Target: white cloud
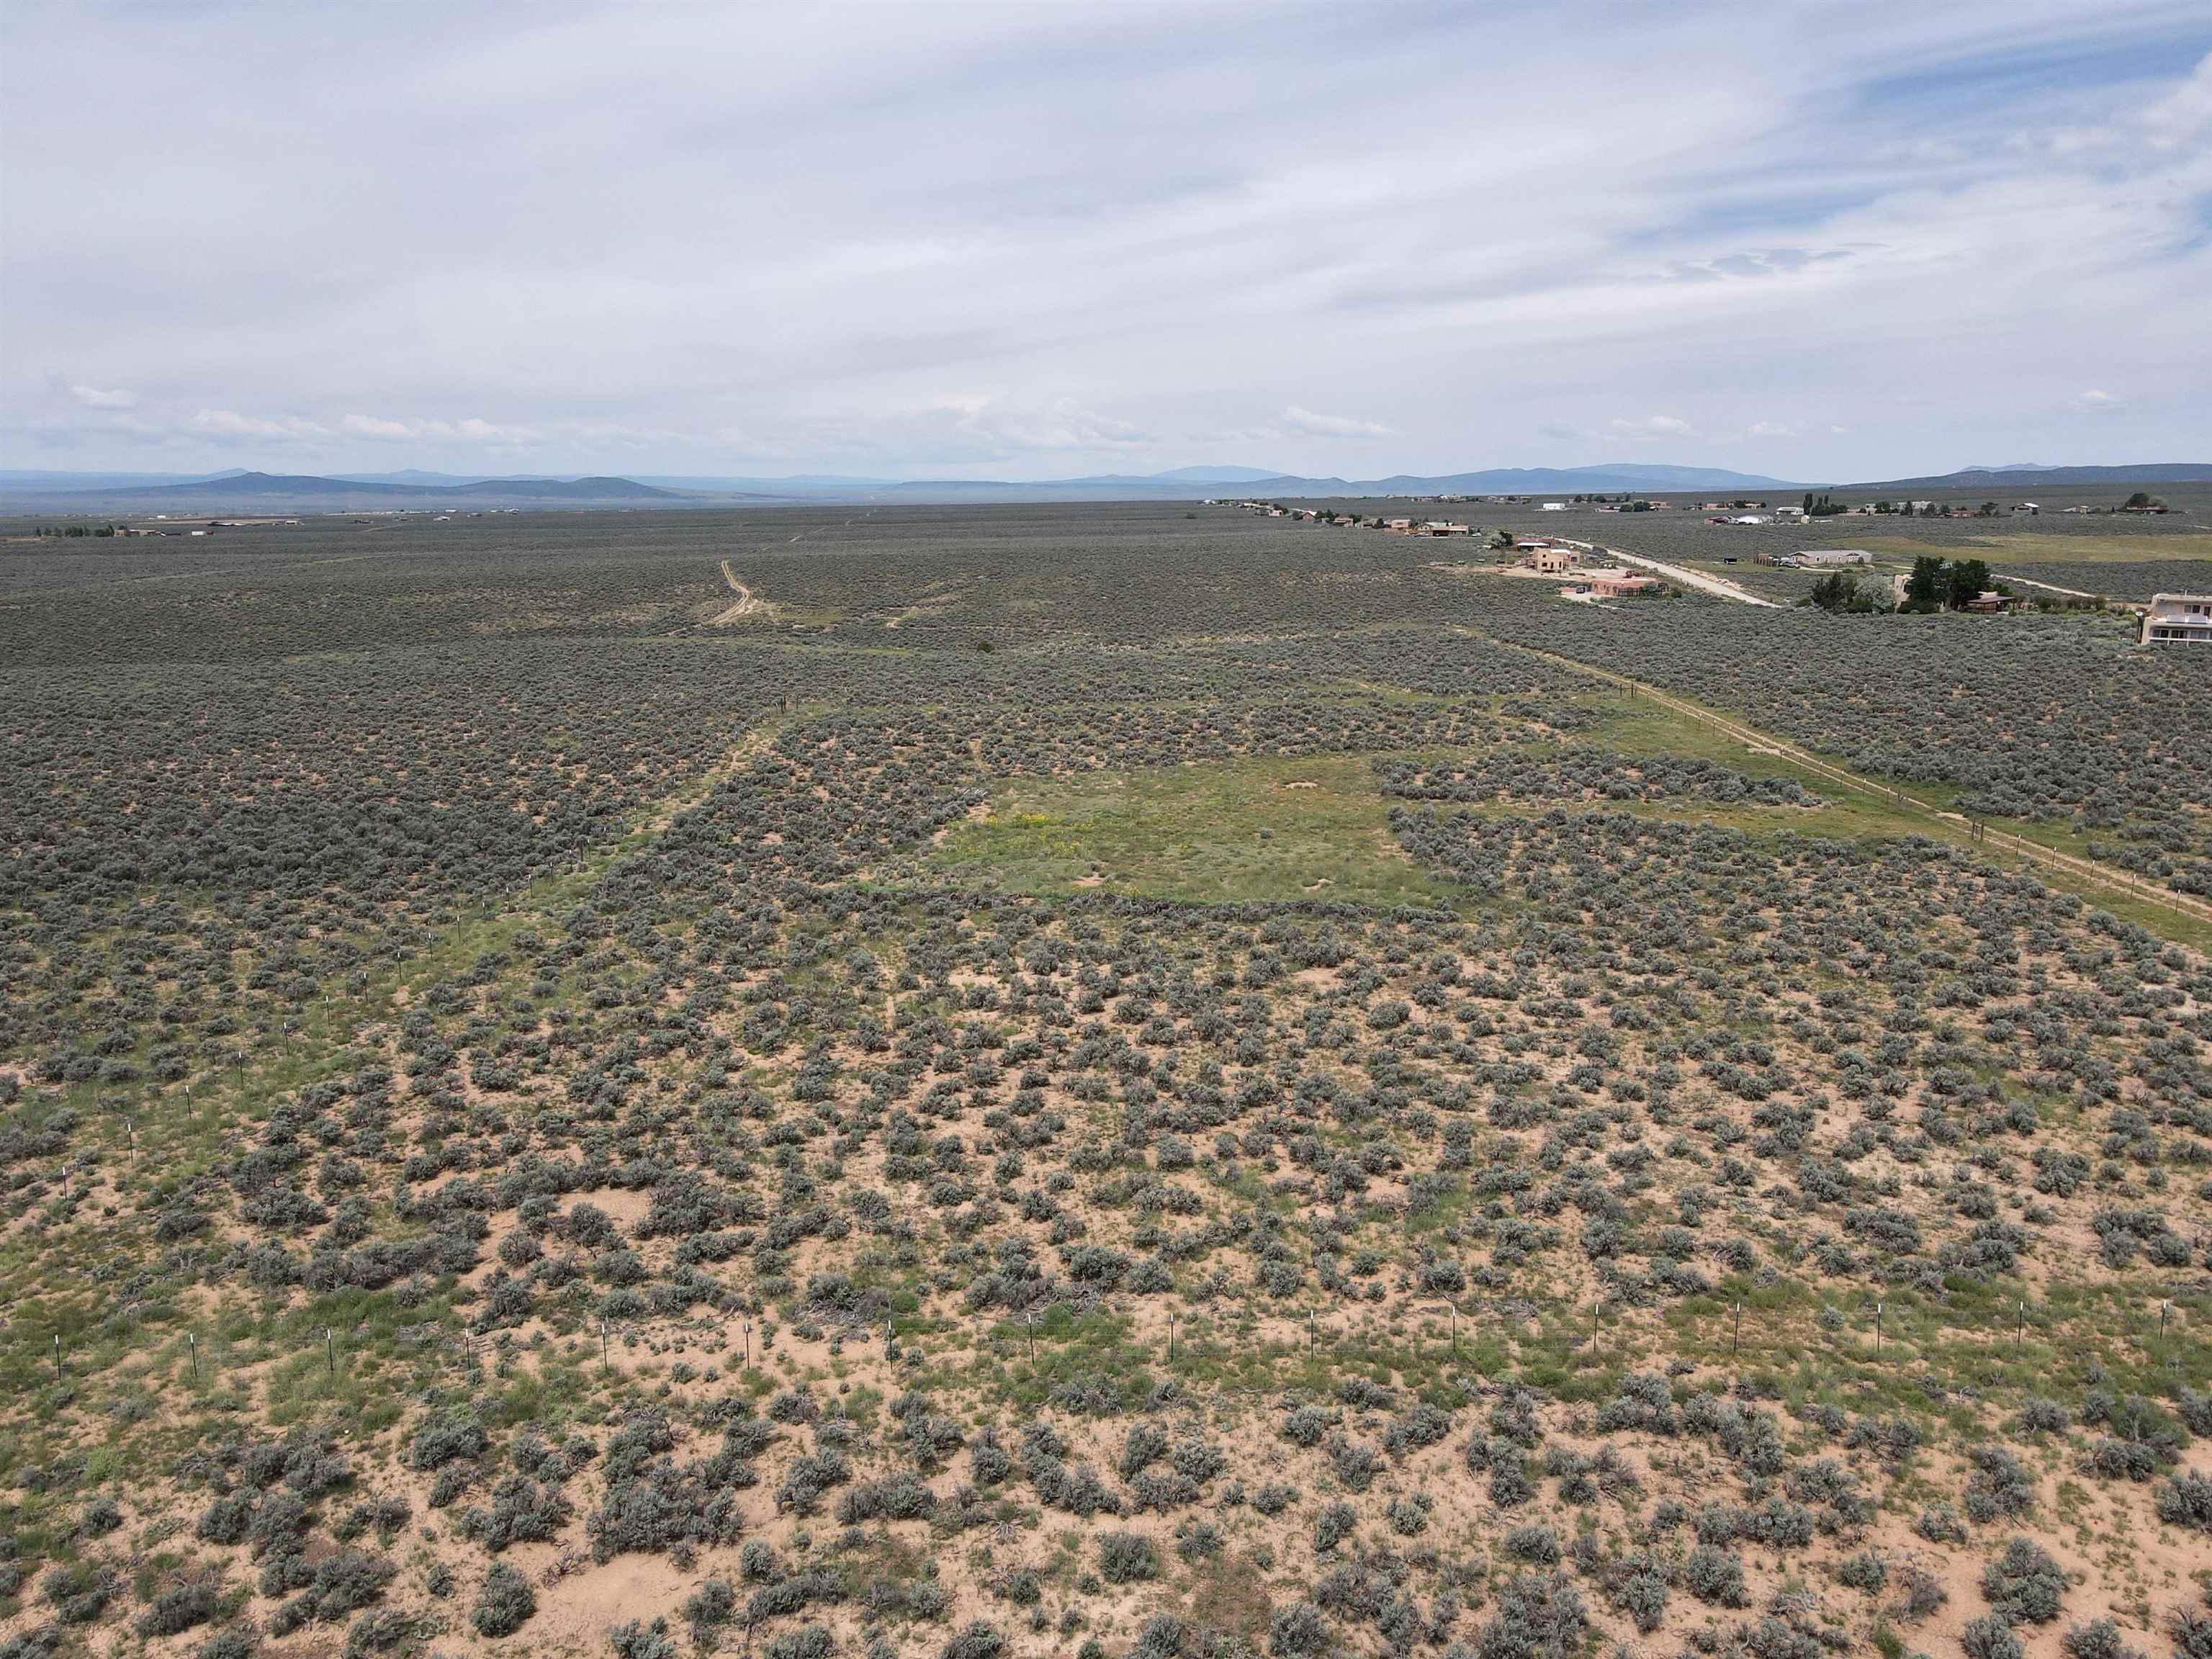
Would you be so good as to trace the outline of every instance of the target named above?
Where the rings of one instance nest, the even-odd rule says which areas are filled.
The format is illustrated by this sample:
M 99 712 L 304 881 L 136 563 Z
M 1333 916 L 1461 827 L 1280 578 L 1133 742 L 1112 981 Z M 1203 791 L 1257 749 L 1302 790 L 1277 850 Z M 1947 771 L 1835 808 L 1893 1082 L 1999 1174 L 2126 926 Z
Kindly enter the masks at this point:
M 2091 414 L 2108 414 L 2118 412 L 2124 406 L 2121 399 L 2106 392 L 2093 388 L 2083 392 L 2073 400 L 2073 406 L 2081 412 Z
M 381 441 L 416 443 L 454 443 L 495 447 L 527 447 L 543 441 L 542 434 L 530 428 L 497 424 L 474 417 L 453 422 L 440 419 L 394 419 L 349 412 L 339 422 L 340 429 L 349 435 Z
M 193 416 L 189 423 L 191 431 L 216 440 L 257 440 L 278 442 L 324 439 L 330 435 L 327 428 L 298 416 L 276 420 L 251 416 L 232 410 L 204 408 Z
M 411 441 L 419 435 L 419 428 L 413 423 L 357 414 L 347 414 L 341 422 L 342 429 L 353 435 L 374 439 L 398 441 Z
M 1292 404 L 1282 410 L 1281 422 L 1292 431 L 1314 436 L 1336 438 L 1381 438 L 1394 435 L 1390 428 L 1378 423 L 1352 417 L 1320 413 Z
M 380 10 L 336 54 L 317 9 L 210 0 L 191 8 L 22 8 L 0 107 L 11 208 L 0 279 L 14 306 L 0 347 L 0 455 L 71 431 L 88 465 L 149 441 L 224 465 L 266 443 L 331 471 L 407 465 L 489 470 L 526 447 L 532 471 L 992 471 L 1027 477 L 1212 461 L 1333 471 L 1354 442 L 1378 469 L 1428 471 L 1629 453 L 1816 477 L 1905 477 L 1956 453 L 2114 461 L 2179 448 L 2212 431 L 2212 27 L 2171 0 L 1966 0 L 1942 8 L 1876 0 L 1839 37 L 1817 7 L 1608 9 L 1597 1 L 1376 8 L 1082 0 L 1021 9 L 932 0 L 869 9 L 865 29 L 836 8 L 449 7 L 406 31 Z M 1502 84 L 1574 86 L 1575 119 L 1524 123 L 1504 144 L 1482 99 L 1431 99 L 1415 122 L 1376 122 L 1358 88 L 1420 84 L 1478 52 Z M 409 250 L 404 262 L 342 257 L 363 222 Z M 2084 386 L 2148 391 L 2085 421 Z M 514 187 L 489 192 L 453 155 L 477 155 Z M 102 120 L 82 123 L 73 88 L 103 86 Z M 179 125 L 169 89 L 183 83 L 208 118 Z M 1819 410 L 1819 421 L 1748 422 L 1750 409 Z
M 2197 64 L 2191 76 L 2166 97 L 2149 106 L 2142 113 L 2140 121 L 2152 146 L 2162 149 L 2177 148 L 2194 143 L 2212 126 L 2212 52 L 2208 52 Z
M 106 410 L 127 410 L 136 407 L 139 398 L 135 392 L 125 388 L 105 389 L 82 384 L 71 384 L 67 390 L 79 405 L 90 409 Z
M 1655 442 L 1694 436 L 1694 429 L 1689 422 L 1677 416 L 1655 414 L 1638 419 L 1615 417 L 1607 423 L 1613 434 L 1639 442 Z

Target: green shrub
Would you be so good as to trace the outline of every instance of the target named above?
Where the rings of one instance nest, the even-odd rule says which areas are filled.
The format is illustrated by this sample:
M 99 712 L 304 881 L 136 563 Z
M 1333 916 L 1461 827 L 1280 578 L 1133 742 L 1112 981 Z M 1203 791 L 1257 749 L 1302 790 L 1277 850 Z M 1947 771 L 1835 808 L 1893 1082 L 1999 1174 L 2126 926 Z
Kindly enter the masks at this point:
M 1098 1547 L 1101 1576 L 1109 1583 L 1126 1583 L 1152 1580 L 1158 1575 L 1161 1558 L 1150 1537 L 1132 1532 L 1111 1532 L 1101 1534 Z
M 521 1573 L 505 1563 L 495 1562 L 489 1569 L 481 1595 L 471 1614 L 471 1624 L 479 1634 L 490 1639 L 512 1634 L 537 1612 L 537 1600 L 532 1587 Z

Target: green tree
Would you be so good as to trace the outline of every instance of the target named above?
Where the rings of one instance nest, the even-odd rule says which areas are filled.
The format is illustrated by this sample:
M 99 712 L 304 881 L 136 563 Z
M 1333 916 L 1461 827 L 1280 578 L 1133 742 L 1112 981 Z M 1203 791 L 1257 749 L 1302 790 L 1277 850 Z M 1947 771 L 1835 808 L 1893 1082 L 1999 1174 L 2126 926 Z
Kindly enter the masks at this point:
M 1841 612 L 1854 609 L 1853 602 L 1856 597 L 1856 582 L 1847 574 L 1838 572 L 1823 577 L 1815 582 L 1809 595 L 1808 603 L 1819 608 L 1832 612 Z
M 1941 608 L 1947 591 L 1945 562 L 1939 556 L 1923 556 L 1916 559 L 1906 585 L 1905 601 L 1906 608 L 1917 611 L 1930 611 Z
M 1991 587 L 1992 578 L 1990 568 L 1984 561 L 1978 559 L 1954 561 L 1944 568 L 1944 593 L 1947 603 L 1954 608 L 1962 607 Z

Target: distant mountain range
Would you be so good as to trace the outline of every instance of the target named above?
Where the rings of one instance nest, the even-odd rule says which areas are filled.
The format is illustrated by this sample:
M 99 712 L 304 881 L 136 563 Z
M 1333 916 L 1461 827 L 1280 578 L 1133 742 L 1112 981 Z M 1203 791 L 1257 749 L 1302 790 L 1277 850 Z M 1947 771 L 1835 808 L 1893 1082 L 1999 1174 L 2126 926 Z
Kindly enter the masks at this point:
M 975 501 L 992 500 L 1125 500 L 1205 498 L 1227 491 L 1255 496 L 1350 498 L 1398 495 L 1574 494 L 1800 489 L 1774 478 L 1711 468 L 1616 465 L 1568 469 L 1501 469 L 1433 476 L 1401 475 L 1364 480 L 1276 474 L 1246 468 L 1192 468 L 1143 476 L 1103 475 L 1026 483 L 981 479 L 912 481 L 890 487 L 886 498 L 906 501 Z
M 619 477 L 592 477 L 570 479 L 534 477 L 489 479 L 434 484 L 394 482 L 388 478 L 338 477 L 241 471 L 196 479 L 179 479 L 119 487 L 100 484 L 71 489 L 30 489 L 10 483 L 4 485 L 10 495 L 72 494 L 110 502 L 218 503 L 244 501 L 269 504 L 296 502 L 434 501 L 459 500 L 596 501 L 643 500 L 680 501 L 687 498 L 677 492 Z
M 1970 489 L 2002 486 L 2011 488 L 2031 483 L 2058 486 L 2084 486 L 2212 482 L 2212 464 L 2168 463 L 2112 466 L 2045 466 L 2028 465 L 1972 468 L 1948 474 L 1881 481 L 1872 483 L 1838 487 L 1853 489 L 1909 488 Z
M 279 475 L 240 470 L 205 475 L 0 471 L 0 500 L 10 511 L 193 509 L 330 510 L 409 504 L 431 509 L 441 504 L 702 506 L 749 502 L 981 503 L 996 501 L 1194 501 L 1224 495 L 1267 497 L 1353 498 L 1420 495 L 1540 495 L 1779 492 L 1824 487 L 1851 490 L 2015 491 L 2032 483 L 2057 487 L 2212 482 L 2212 464 L 2170 464 L 2048 468 L 2024 464 L 1850 485 L 1809 485 L 1716 468 L 1620 464 L 1571 468 L 1512 468 L 1354 480 L 1299 476 L 1240 466 L 1194 466 L 1144 475 L 1109 474 L 1037 481 L 988 479 L 903 480 L 825 475 L 759 477 L 695 476 L 599 477 L 454 475 L 413 469 L 374 474 Z

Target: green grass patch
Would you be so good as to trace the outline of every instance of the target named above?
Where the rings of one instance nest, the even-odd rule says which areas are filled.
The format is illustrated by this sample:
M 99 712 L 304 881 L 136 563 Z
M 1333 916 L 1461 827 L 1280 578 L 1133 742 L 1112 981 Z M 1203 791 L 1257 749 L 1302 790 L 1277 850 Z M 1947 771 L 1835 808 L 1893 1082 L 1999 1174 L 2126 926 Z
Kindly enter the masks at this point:
M 1979 556 L 2001 571 L 2004 563 L 2051 564 L 2118 563 L 2212 559 L 2212 534 L 2145 532 L 2105 534 L 2004 534 L 1974 537 L 1964 544 L 1936 543 L 1897 536 L 1877 536 L 1854 544 L 1907 562 L 1917 556 L 1937 555 L 1947 557 Z
M 1388 827 L 1391 802 L 1378 792 L 1369 756 L 1257 757 L 1146 770 L 1105 771 L 1078 777 L 1015 779 L 992 795 L 988 817 L 956 826 L 927 860 L 929 866 L 969 881 L 988 877 L 1010 890 L 1063 896 L 1091 888 L 1200 902 L 1317 900 L 1376 905 L 1456 905 L 1453 885 L 1419 868 L 1397 845 Z

